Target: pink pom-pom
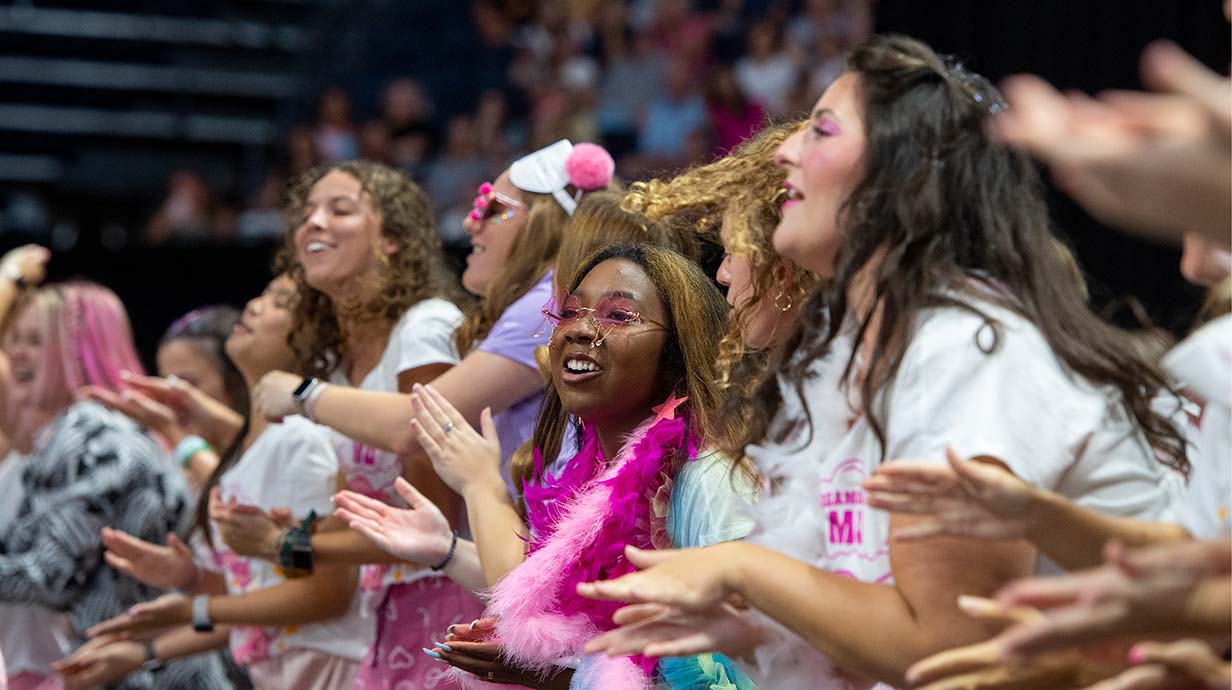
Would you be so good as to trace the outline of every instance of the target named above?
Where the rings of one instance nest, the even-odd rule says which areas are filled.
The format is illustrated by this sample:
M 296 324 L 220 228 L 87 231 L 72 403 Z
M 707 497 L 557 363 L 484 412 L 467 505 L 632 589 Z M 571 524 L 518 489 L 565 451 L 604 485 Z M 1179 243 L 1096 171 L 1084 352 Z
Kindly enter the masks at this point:
M 474 208 L 483 210 L 488 204 L 488 198 L 485 196 L 477 196 L 473 201 Z
M 580 143 L 574 146 L 565 163 L 565 169 L 571 184 L 582 190 L 591 190 L 605 188 L 613 178 L 615 166 L 614 161 L 608 152 L 601 146 L 591 143 Z
M 482 214 L 477 210 L 472 210 L 469 214 L 470 219 L 476 221 L 480 221 L 482 218 Z
M 479 186 L 478 191 L 478 195 L 486 196 L 492 192 L 493 188 L 492 184 L 489 182 L 484 182 Z

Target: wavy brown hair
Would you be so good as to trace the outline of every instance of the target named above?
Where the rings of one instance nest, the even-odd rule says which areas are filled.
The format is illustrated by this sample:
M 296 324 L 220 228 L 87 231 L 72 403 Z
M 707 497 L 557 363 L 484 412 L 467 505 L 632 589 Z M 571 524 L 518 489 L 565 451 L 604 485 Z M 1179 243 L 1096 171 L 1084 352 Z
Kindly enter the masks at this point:
M 671 226 L 684 227 L 712 241 L 718 236 L 730 252 L 747 257 L 753 277 L 749 299 L 729 315 L 727 332 L 720 341 L 718 359 L 719 388 L 722 392 L 721 415 L 743 422 L 733 437 L 715 440 L 725 452 L 738 457 L 748 443 L 762 438 L 780 402 L 777 388 L 758 387 L 771 359 L 768 352 L 749 351 L 745 344 L 749 318 L 767 299 L 801 305 L 818 282 L 817 276 L 799 266 L 793 266 L 790 290 L 781 294 L 777 286 L 787 272 L 786 260 L 773 249 L 771 238 L 780 218 L 780 206 L 785 197 L 784 172 L 772 159 L 775 151 L 789 135 L 808 123 L 804 120 L 770 125 L 717 161 L 692 168 L 674 178 L 633 184 L 625 202 L 626 208 L 640 211 Z
M 289 228 L 275 262 L 275 273 L 287 273 L 295 282 L 299 296 L 294 313 L 294 325 L 288 339 L 303 374 L 326 378 L 337 365 L 345 350 L 344 323 L 373 323 L 388 329 L 412 306 L 425 299 L 439 297 L 464 305 L 467 299 L 448 268 L 435 227 L 435 216 L 427 194 L 402 171 L 383 165 L 366 161 L 353 161 L 331 166 L 318 167 L 302 175 L 288 187 L 285 204 Z M 366 301 L 353 304 L 339 304 L 306 282 L 303 268 L 296 255 L 294 232 L 303 219 L 311 188 L 333 170 L 343 172 L 358 180 L 363 192 L 370 196 L 379 218 L 381 235 L 397 243 L 397 250 L 390 256 L 380 254 L 382 265 Z
M 869 373 L 859 385 L 865 412 L 885 454 L 887 420 L 884 397 L 877 395 L 893 384 L 919 315 L 938 306 L 962 309 L 982 318 L 993 336 L 991 347 L 978 343 L 986 353 L 997 349 L 1002 335 L 1000 323 L 979 308 L 981 301 L 1010 309 L 1032 323 L 1069 370 L 1095 384 L 1118 390 L 1120 403 L 1164 463 L 1182 472 L 1189 471 L 1184 442 L 1175 425 L 1151 408 L 1152 397 L 1169 388 L 1162 369 L 1130 344 L 1128 334 L 1093 314 L 1063 252 L 1059 252 L 1036 168 L 1027 157 L 988 139 L 984 127 L 987 116 L 1005 105 L 988 80 L 937 54 L 921 42 L 901 36 L 875 36 L 852 50 L 847 69 L 858 76 L 866 139 L 860 175 L 838 214 L 841 237 L 832 283 L 814 292 L 802 316 L 801 355 L 785 365 L 784 372 L 801 394 L 810 363 L 827 353 L 840 325 L 856 316 L 856 343 L 873 336 L 872 350 L 865 353 Z M 868 274 L 870 306 L 866 313 L 853 314 L 847 298 L 854 279 Z M 854 353 L 847 361 L 845 378 L 850 381 L 855 365 Z M 880 311 L 882 320 L 873 333 L 872 315 Z
M 501 315 L 511 304 L 523 296 L 553 267 L 560 247 L 563 230 L 569 220 L 569 216 L 552 196 L 519 191 L 520 199 L 528 208 L 526 221 L 511 244 L 504 266 L 487 287 L 480 301 L 469 310 L 455 333 L 455 344 L 460 355 L 465 356 L 486 337 Z
M 689 398 L 687 405 L 691 429 L 706 445 L 731 422 L 716 416 L 721 396 L 717 386 L 716 357 L 726 318 L 727 305 L 722 296 L 696 263 L 672 251 L 647 245 L 623 244 L 607 247 L 587 259 L 566 284 L 569 291 L 575 290 L 589 272 L 604 261 L 623 260 L 639 265 L 655 286 L 667 314 L 668 333 L 658 364 L 658 375 L 667 390 Z M 549 382 L 533 436 L 533 442 L 544 458 L 556 458 L 560 452 L 563 438 L 570 419 L 553 384 Z M 542 479 L 532 471 L 528 475 L 513 477 L 520 487 L 525 480 L 538 481 Z

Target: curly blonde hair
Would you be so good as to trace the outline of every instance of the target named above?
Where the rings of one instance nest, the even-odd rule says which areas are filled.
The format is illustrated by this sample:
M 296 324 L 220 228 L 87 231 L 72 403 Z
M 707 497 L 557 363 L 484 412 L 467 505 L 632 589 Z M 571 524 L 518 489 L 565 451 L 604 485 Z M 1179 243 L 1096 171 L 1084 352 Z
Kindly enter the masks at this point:
M 742 454 L 745 443 L 761 436 L 766 422 L 749 413 L 749 405 L 770 359 L 765 352 L 750 352 L 745 344 L 750 317 L 770 299 L 777 305 L 801 305 L 819 281 L 814 274 L 793 265 L 789 290 L 780 292 L 777 286 L 788 273 L 788 263 L 773 249 L 771 237 L 780 217 L 780 206 L 785 196 L 783 170 L 773 162 L 773 154 L 786 138 L 808 122 L 807 120 L 770 125 L 717 161 L 690 169 L 673 179 L 633 183 L 625 201 L 625 208 L 664 223 L 689 227 L 709 241 L 721 240 L 729 252 L 747 258 L 752 278 L 750 298 L 730 315 L 727 331 L 719 343 L 718 366 L 719 388 L 723 393 L 723 413 L 732 418 L 746 420 L 739 432 L 720 440 L 722 449 L 732 455 Z
M 449 270 L 435 227 L 435 216 L 427 194 L 402 171 L 365 160 L 313 168 L 288 185 L 284 205 L 289 227 L 275 261 L 275 272 L 286 273 L 295 281 L 299 296 L 294 312 L 294 325 L 287 339 L 304 375 L 329 377 L 346 349 L 345 323 L 377 322 L 389 328 L 411 307 L 424 299 L 439 297 L 461 304 L 467 299 Z M 372 289 L 365 291 L 370 297 L 356 303 L 340 304 L 308 284 L 294 245 L 294 230 L 302 220 L 312 186 L 334 170 L 345 173 L 358 181 L 363 192 L 370 196 L 379 218 L 381 235 L 397 244 L 397 250 L 388 256 L 380 254 L 382 265 Z

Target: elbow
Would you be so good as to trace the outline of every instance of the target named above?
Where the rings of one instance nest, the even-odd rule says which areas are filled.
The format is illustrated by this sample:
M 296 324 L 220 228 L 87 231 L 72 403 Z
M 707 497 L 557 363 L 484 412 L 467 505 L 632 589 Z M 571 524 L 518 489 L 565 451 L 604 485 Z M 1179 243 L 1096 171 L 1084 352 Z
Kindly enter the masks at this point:
M 321 620 L 330 620 L 344 616 L 349 612 L 355 596 L 357 596 L 357 590 L 351 589 L 352 590 L 338 591 L 331 596 L 325 597 L 325 603 L 321 612 Z
M 394 454 L 403 459 L 411 457 L 420 451 L 420 446 L 411 427 L 407 425 L 393 431 L 388 441 L 390 449 Z

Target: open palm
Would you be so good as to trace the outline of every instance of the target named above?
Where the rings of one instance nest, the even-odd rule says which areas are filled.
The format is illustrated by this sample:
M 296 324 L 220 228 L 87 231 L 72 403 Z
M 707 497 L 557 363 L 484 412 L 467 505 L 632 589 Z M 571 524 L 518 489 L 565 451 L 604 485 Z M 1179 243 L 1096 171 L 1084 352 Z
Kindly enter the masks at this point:
M 438 507 L 407 482 L 399 476 L 395 483 L 395 488 L 408 504 L 409 508 L 401 509 L 352 491 L 342 491 L 335 496 L 336 516 L 346 521 L 350 527 L 370 540 L 385 552 L 407 561 L 429 565 L 441 562 L 446 557 L 452 541 L 453 533 L 448 521 Z
M 104 558 L 109 565 L 146 585 L 161 589 L 179 589 L 187 587 L 197 578 L 199 571 L 193 561 L 191 548 L 173 533 L 168 533 L 166 546 L 145 541 L 118 530 L 102 527 L 101 536 L 105 547 Z
M 947 449 L 947 465 L 931 461 L 897 460 L 885 463 L 864 483 L 870 506 L 891 512 L 931 516 L 933 520 L 902 528 L 893 535 L 896 541 L 910 541 L 939 536 L 953 536 L 989 539 L 1016 539 L 1025 536 L 1030 525 L 1034 489 L 1000 466 L 958 457 L 952 449 Z

